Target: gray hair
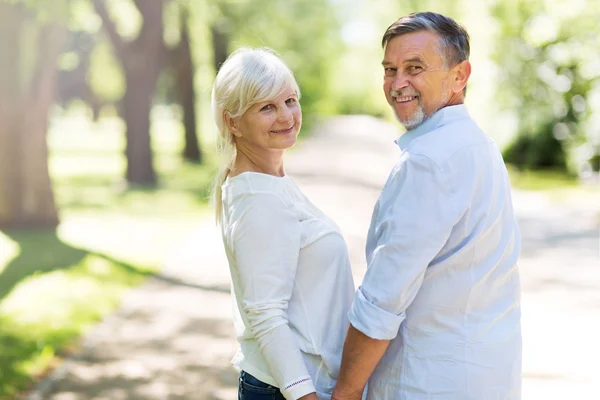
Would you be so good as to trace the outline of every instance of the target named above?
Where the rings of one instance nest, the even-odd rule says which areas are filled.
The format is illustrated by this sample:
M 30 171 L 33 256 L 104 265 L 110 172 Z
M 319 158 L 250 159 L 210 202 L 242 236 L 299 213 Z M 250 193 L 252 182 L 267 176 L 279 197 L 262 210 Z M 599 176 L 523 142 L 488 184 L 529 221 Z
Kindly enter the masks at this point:
M 438 45 L 438 50 L 443 60 L 445 69 L 448 69 L 461 62 L 469 59 L 470 51 L 469 36 L 465 28 L 451 18 L 432 12 L 419 12 L 410 14 L 399 19 L 390 26 L 383 35 L 382 44 L 384 48 L 393 37 L 425 30 L 438 34 L 441 37 Z
M 263 48 L 255 49 L 244 47 L 233 52 L 222 65 L 216 77 L 213 85 L 211 103 L 213 118 L 218 130 L 218 149 L 224 155 L 225 160 L 215 178 L 212 195 L 212 199 L 215 210 L 217 223 L 221 223 L 222 217 L 222 192 L 221 187 L 230 172 L 235 156 L 235 140 L 225 121 L 225 114 L 231 118 L 237 118 L 241 116 L 254 104 L 275 98 L 283 92 L 286 87 L 292 87 L 299 99 L 300 93 L 298 85 L 291 70 L 271 48 Z

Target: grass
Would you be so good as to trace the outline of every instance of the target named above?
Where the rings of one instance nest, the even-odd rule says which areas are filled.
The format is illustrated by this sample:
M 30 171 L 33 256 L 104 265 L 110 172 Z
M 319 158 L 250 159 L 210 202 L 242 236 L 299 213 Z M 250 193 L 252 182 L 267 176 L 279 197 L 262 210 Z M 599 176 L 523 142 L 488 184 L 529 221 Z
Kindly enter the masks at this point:
M 128 289 L 142 283 L 150 270 L 139 269 L 103 256 L 81 250 L 62 244 L 62 252 L 54 253 L 56 265 L 50 270 L 38 270 L 20 281 L 2 302 L 0 316 L 0 360 L 1 366 L 0 395 L 9 398 L 27 387 L 57 364 L 62 357 L 77 347 L 77 340 L 93 324 L 117 307 L 122 296 Z M 37 232 L 37 235 L 24 234 L 17 240 L 26 247 L 28 242 L 38 250 L 61 247 L 61 245 L 45 246 L 33 241 L 31 236 L 36 236 L 48 244 L 52 236 Z M 77 259 L 71 259 L 76 255 Z
M 511 180 L 511 184 L 517 189 L 537 191 L 569 190 L 571 189 L 578 188 L 580 185 L 577 178 L 561 171 L 545 170 L 538 171 L 526 170 L 520 171 L 516 168 L 509 165 L 508 168 Z
M 125 163 L 123 155 L 123 126 L 119 120 L 107 118 L 95 124 L 79 114 L 65 116 L 54 121 L 49 134 L 50 166 L 57 205 L 60 211 L 61 223 L 58 229 L 0 232 L 0 399 L 15 398 L 52 369 L 67 354 L 77 349 L 79 338 L 101 319 L 118 307 L 124 293 L 143 282 L 145 278 L 160 268 L 164 261 L 209 212 L 207 204 L 209 182 L 215 171 L 215 161 L 211 151 L 205 151 L 207 158 L 204 166 L 185 163 L 179 155 L 183 135 L 181 125 L 164 109 L 157 109 L 153 117 L 153 147 L 159 186 L 151 189 L 129 189 L 123 182 Z
M 529 170 L 521 171 L 509 165 L 508 169 L 512 187 L 516 189 L 541 192 L 547 195 L 552 201 L 573 203 L 582 202 L 600 204 L 600 185 L 596 184 L 582 184 L 577 177 L 568 174 L 564 172 L 548 170 L 534 171 Z

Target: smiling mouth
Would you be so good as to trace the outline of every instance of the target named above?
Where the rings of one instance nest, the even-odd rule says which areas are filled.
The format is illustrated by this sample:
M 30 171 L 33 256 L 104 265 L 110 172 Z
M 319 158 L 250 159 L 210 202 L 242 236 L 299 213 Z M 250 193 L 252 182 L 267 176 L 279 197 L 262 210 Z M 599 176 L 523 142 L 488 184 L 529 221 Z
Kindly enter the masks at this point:
M 294 125 L 290 127 L 285 129 L 275 130 L 271 130 L 272 133 L 280 134 L 281 133 L 287 133 L 292 131 L 294 127 Z
M 401 97 L 395 96 L 393 97 L 396 103 L 404 103 L 417 99 L 417 96 L 403 96 Z

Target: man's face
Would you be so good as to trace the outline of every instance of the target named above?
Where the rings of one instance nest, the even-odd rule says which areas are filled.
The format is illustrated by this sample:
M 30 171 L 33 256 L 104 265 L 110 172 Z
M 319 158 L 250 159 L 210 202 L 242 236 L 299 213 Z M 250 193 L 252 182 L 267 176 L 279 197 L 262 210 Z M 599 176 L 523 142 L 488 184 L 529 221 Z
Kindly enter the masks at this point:
M 451 83 L 453 76 L 453 69 L 445 69 L 444 61 L 438 50 L 439 35 L 428 31 L 420 31 L 394 37 L 386 44 L 384 59 L 382 63 L 385 71 L 384 82 L 384 89 L 387 100 L 394 110 L 399 121 L 408 129 L 414 129 L 422 123 L 436 111 L 448 105 L 461 103 L 457 99 L 462 95 L 451 90 Z

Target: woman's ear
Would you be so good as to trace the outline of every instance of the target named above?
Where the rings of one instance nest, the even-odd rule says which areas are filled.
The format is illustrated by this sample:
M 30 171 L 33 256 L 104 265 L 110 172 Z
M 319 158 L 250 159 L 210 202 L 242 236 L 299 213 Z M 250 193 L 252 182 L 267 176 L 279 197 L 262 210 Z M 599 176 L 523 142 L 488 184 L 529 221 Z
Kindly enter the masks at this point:
M 228 129 L 233 135 L 237 137 L 241 137 L 241 132 L 239 131 L 238 124 L 238 119 L 236 118 L 232 118 L 229 113 L 228 111 L 223 111 L 223 119 Z

